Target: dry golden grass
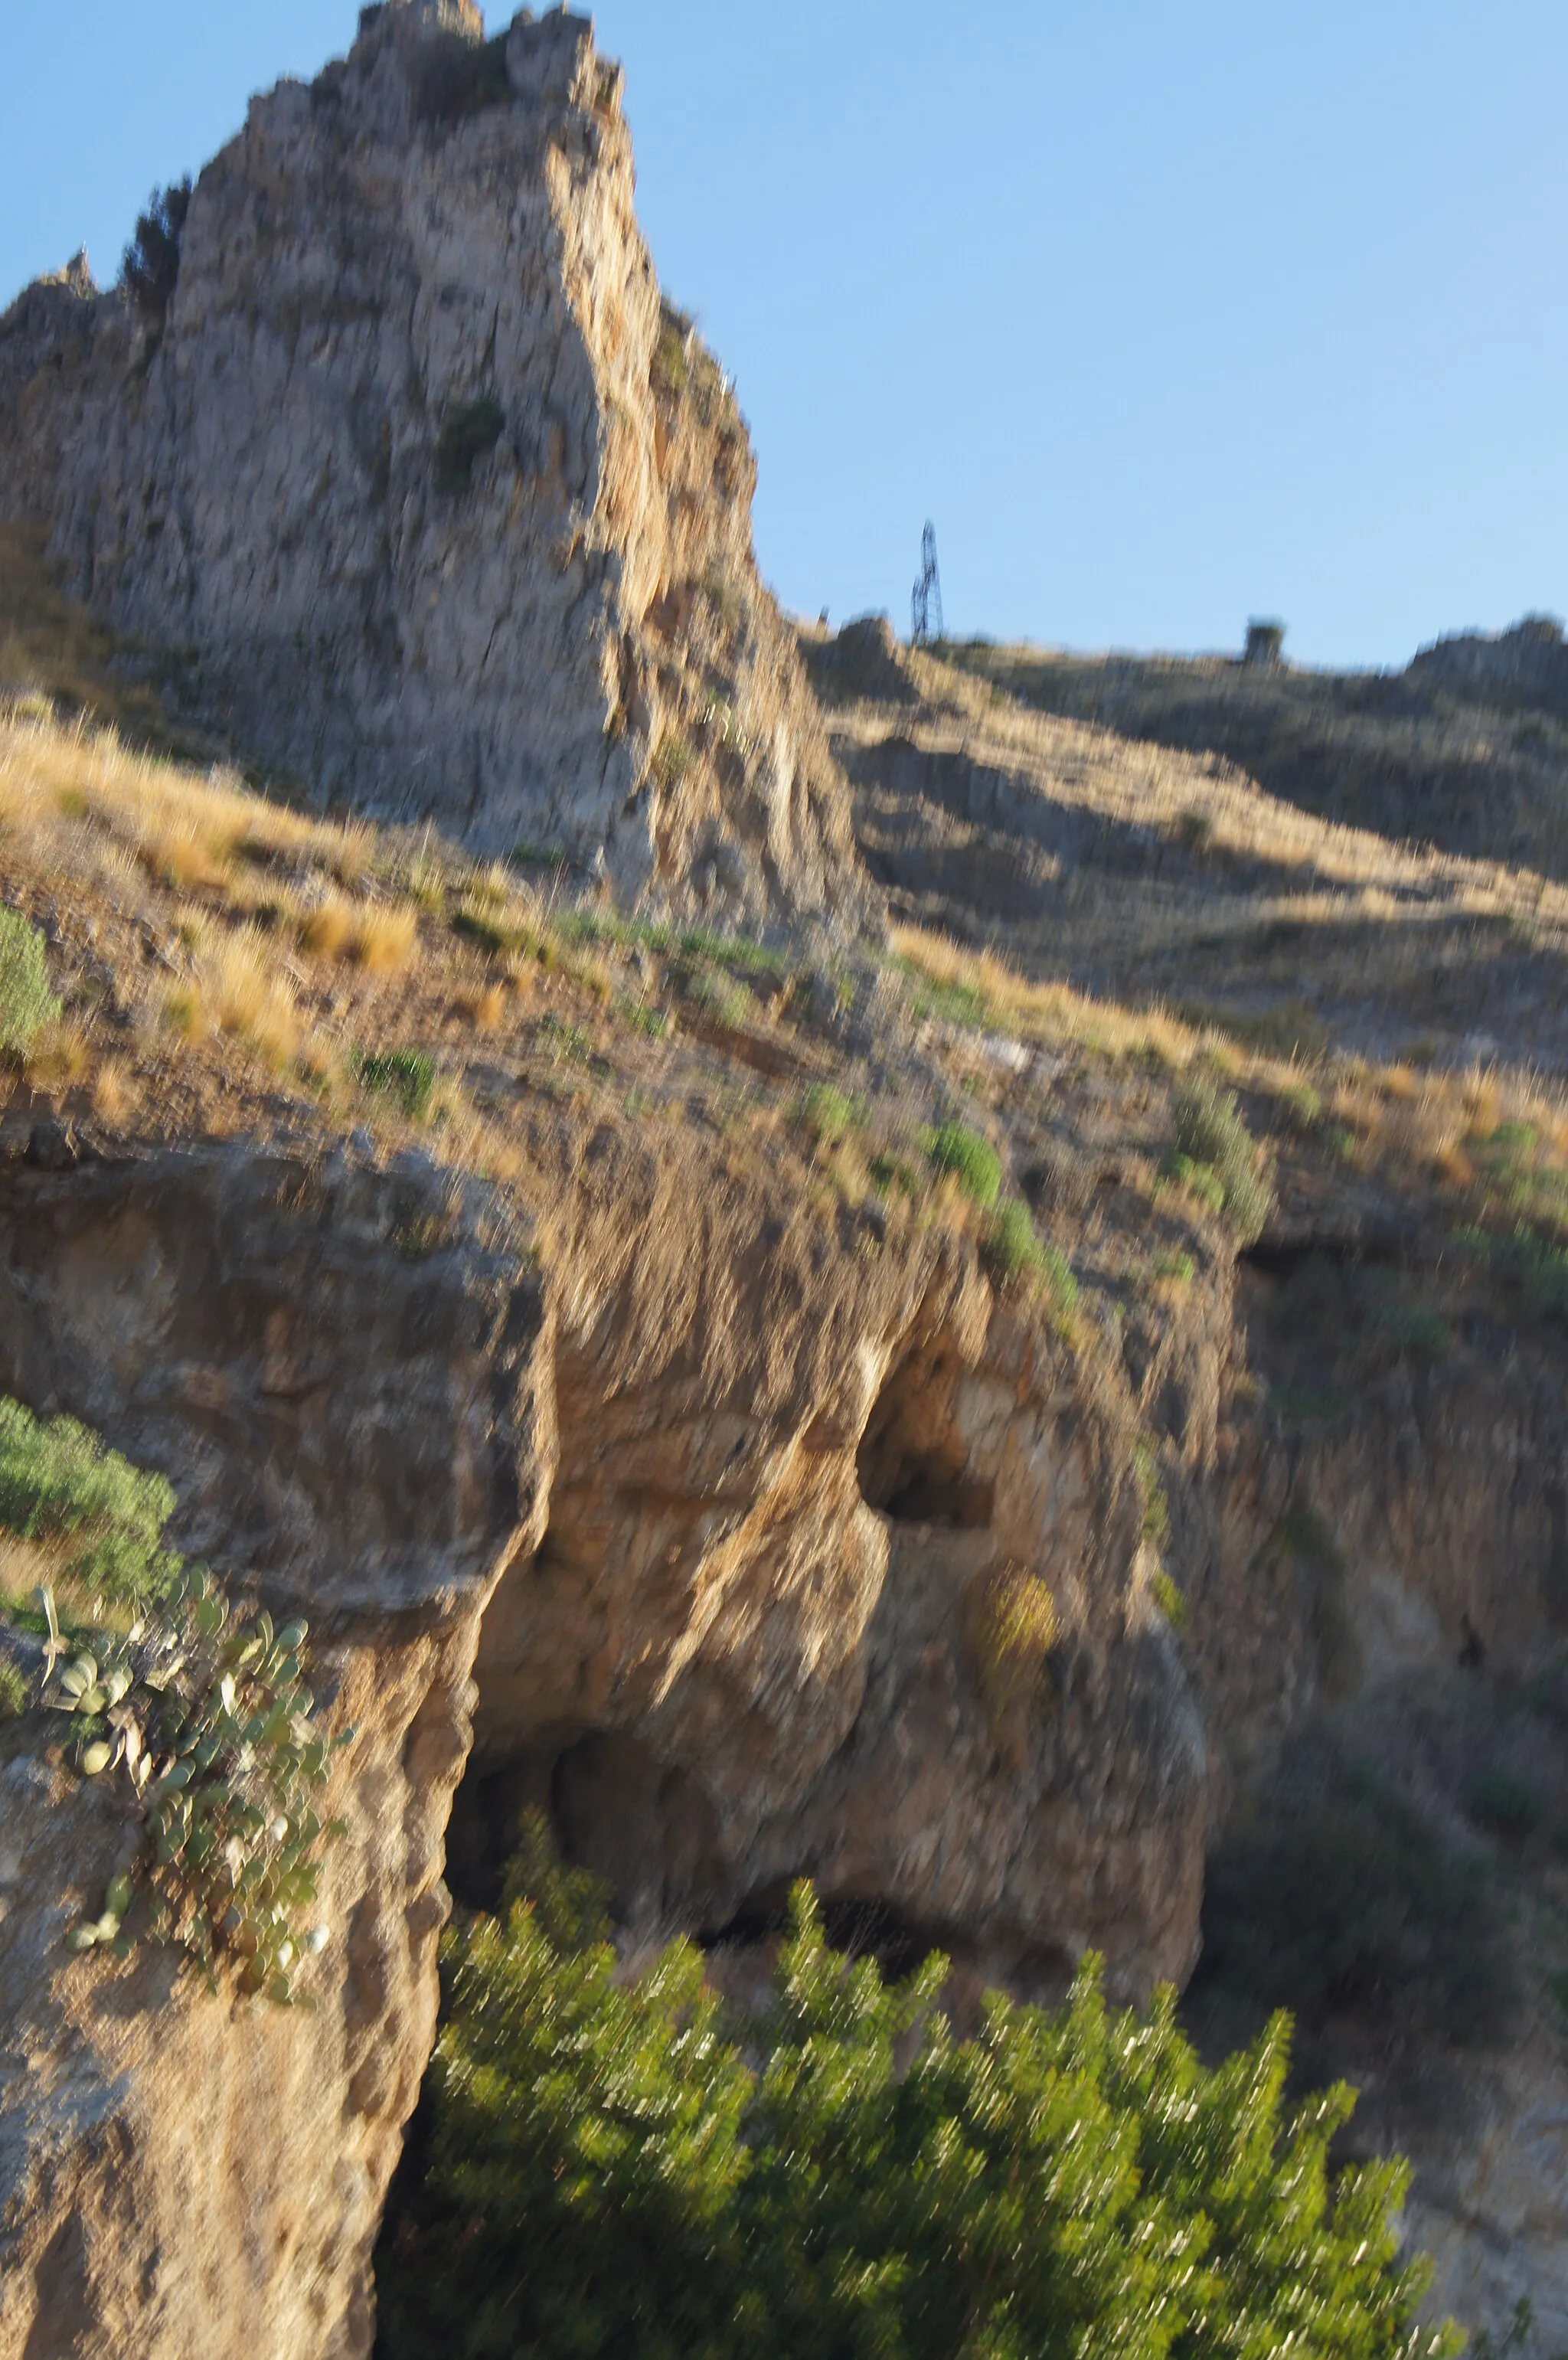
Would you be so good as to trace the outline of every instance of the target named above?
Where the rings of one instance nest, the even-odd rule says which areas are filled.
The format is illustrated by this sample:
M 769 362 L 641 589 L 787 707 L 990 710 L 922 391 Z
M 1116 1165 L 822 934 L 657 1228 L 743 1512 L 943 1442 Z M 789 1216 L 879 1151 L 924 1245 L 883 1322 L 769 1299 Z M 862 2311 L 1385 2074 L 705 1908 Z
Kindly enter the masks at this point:
M 349 899 L 330 892 L 302 921 L 299 931 L 300 945 L 319 958 L 349 960 L 374 974 L 392 973 L 405 965 L 416 947 L 419 934 L 418 912 L 412 906 Z
M 511 997 L 505 984 L 492 983 L 463 998 L 459 1004 L 462 1011 L 478 1031 L 493 1032 L 502 1024 L 511 1003 Z
M 1445 854 L 1331 821 L 1266 792 L 1227 761 L 1119 738 L 1106 728 L 1032 710 L 931 657 L 907 662 L 926 704 L 892 718 L 886 705 L 851 705 L 834 715 L 834 737 L 856 778 L 856 830 L 880 872 L 893 879 L 896 914 L 922 930 L 992 945 L 1020 974 L 1177 1019 L 1197 1032 L 1225 1029 L 1247 1049 L 1289 1058 L 1355 1046 L 1396 1062 L 1457 1065 L 1513 1054 L 1568 1072 L 1568 885 L 1492 859 Z
M 92 1094 L 94 1111 L 112 1127 L 119 1127 L 135 1105 L 136 1093 L 135 1076 L 123 1059 L 112 1055 L 100 1065 L 93 1075 Z
M 197 772 L 128 748 L 114 731 L 44 722 L 14 706 L 0 709 L 0 818 L 19 843 L 43 848 L 64 842 L 82 849 L 82 828 L 93 828 L 109 861 L 123 875 L 126 852 L 143 864 L 155 880 L 179 887 L 226 887 L 236 854 L 242 850 L 318 860 L 337 873 L 345 831 L 252 795 L 230 772 Z
M 69 1019 L 60 1019 L 47 1026 L 27 1053 L 27 1068 L 31 1082 L 43 1088 L 64 1089 L 76 1086 L 86 1076 L 93 1065 L 93 1047 L 83 1026 Z
M 1088 996 L 1063 983 L 1030 981 L 995 950 L 969 951 L 948 937 L 915 926 L 896 923 L 889 928 L 889 945 L 896 957 L 941 989 L 960 997 L 975 997 L 987 1024 L 1029 1038 L 1067 1040 L 1115 1055 L 1154 1054 L 1174 1068 L 1187 1065 L 1203 1044 L 1217 1048 L 1220 1043 L 1161 1011 L 1137 1012 Z
M 193 979 L 169 997 L 168 1011 L 172 1024 L 187 1038 L 199 1041 L 212 1030 L 235 1036 L 254 1047 L 275 1070 L 288 1065 L 298 1050 L 302 1027 L 289 982 L 271 966 L 267 938 L 252 926 L 228 931 L 205 931 L 199 945 Z

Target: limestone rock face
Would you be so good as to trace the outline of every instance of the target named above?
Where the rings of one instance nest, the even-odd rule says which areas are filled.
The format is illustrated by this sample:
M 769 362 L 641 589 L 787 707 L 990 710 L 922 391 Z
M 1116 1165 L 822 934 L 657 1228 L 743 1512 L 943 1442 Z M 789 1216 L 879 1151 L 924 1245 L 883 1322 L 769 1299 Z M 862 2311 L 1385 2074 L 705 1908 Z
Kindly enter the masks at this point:
M 321 1906 L 329 1943 L 307 1974 L 311 2009 L 285 2011 L 209 1991 L 161 1952 L 108 1972 L 69 1958 L 63 1937 L 101 1897 L 120 1857 L 125 1801 L 25 1754 L 0 1765 L 0 2353 L 7 2360 L 118 2353 L 146 2360 L 326 2360 L 368 2353 L 373 2325 L 369 2260 L 384 2195 L 433 2040 L 446 1812 L 469 1746 L 470 1671 L 483 1606 L 501 1567 L 536 1533 L 550 1416 L 539 1283 L 503 1239 L 487 1243 L 458 1219 L 446 1250 L 410 1267 L 391 1239 L 430 1193 L 418 1175 L 379 1180 L 215 1153 L 79 1175 L 0 1171 L 0 1392 L 78 1412 L 180 1484 L 182 1538 L 235 1584 L 311 1619 L 314 1681 L 336 1729 L 354 1728 L 328 1796 L 346 1831 L 327 1852 Z
M 828 1905 L 953 1948 L 962 1971 L 1054 1993 L 1089 1942 L 1128 1996 L 1190 1968 L 1195 1944 L 1205 1822 L 1205 1743 L 1178 1652 L 1151 1600 L 1125 1405 L 1078 1349 L 991 1295 L 969 1242 L 935 1229 L 887 1240 L 858 1216 L 808 1218 L 766 1186 L 604 1130 L 561 1152 L 550 1262 L 541 1275 L 493 1202 L 413 1162 L 383 1174 L 219 1149 L 63 1172 L 0 1166 L 0 1393 L 78 1415 L 178 1483 L 180 1543 L 279 1611 L 306 1612 L 334 1723 L 354 1728 L 332 1797 L 348 1832 L 326 1855 L 326 1949 L 308 1971 L 314 2013 L 289 2015 L 206 1990 L 166 1956 L 73 1959 L 62 1937 L 103 1892 L 122 1844 L 124 1803 L 30 1754 L 0 1767 L 0 2360 L 127 2351 L 145 2360 L 365 2360 L 373 2333 L 370 2255 L 384 2192 L 433 2041 L 445 1873 L 460 1891 L 500 1870 L 524 1804 L 546 1801 L 570 1852 L 610 1878 L 629 1939 L 771 1924 L 795 1875 L 815 1875 Z M 1050 1590 L 1054 1644 L 1016 1661 L 988 1649 L 981 1608 L 997 1579 Z
M 551 1804 L 572 1852 L 610 1880 L 624 1920 L 645 1934 L 772 1923 L 794 1876 L 811 1874 L 829 1907 L 868 1908 L 985 1973 L 1054 1991 L 1091 1943 L 1127 1995 L 1188 1972 L 1194 1955 L 1205 1815 L 1205 1740 L 1173 1639 L 1150 1594 L 1125 1401 L 1099 1389 L 1098 1361 L 992 1295 L 968 1245 L 934 1232 L 896 1250 L 848 1213 L 834 1230 L 606 1134 L 572 1181 L 555 1302 L 560 1452 L 544 1546 L 506 1574 L 486 1615 L 479 1656 L 475 1759 L 454 1826 L 454 1844 L 504 1849 L 509 1816 L 528 1802 Z M 1024 1577 L 1050 1590 L 1058 1640 L 1046 1665 L 988 1660 L 982 1625 L 990 1584 Z
M 48 526 L 51 554 L 103 617 L 164 654 L 170 693 L 264 763 L 382 814 L 432 814 L 487 851 L 548 847 L 609 879 L 620 899 L 858 924 L 870 908 L 836 770 L 789 634 L 757 574 L 749 523 L 755 466 L 731 388 L 685 322 L 666 309 L 639 230 L 619 70 L 596 55 L 589 22 L 557 11 L 487 42 L 470 0 L 390 0 L 365 11 L 353 51 L 309 85 L 288 81 L 252 104 L 245 130 L 200 175 L 183 233 L 178 284 L 161 318 L 66 276 L 27 290 L 0 324 L 0 514 Z

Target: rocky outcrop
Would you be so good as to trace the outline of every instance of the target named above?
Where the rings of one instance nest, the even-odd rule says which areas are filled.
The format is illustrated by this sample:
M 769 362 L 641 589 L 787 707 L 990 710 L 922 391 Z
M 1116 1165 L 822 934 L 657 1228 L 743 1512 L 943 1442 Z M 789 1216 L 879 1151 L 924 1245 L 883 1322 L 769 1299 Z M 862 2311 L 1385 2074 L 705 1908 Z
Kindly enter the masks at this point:
M 757 574 L 749 526 L 756 467 L 732 390 L 689 326 L 666 308 L 638 227 L 620 71 L 595 53 L 589 22 L 557 12 L 485 42 L 477 11 L 454 0 L 392 0 L 365 11 L 354 49 L 309 85 L 289 81 L 252 104 L 245 131 L 200 175 L 180 240 L 178 281 L 165 310 L 93 293 L 78 271 L 27 290 L 0 324 L 0 515 L 47 525 L 51 555 L 103 618 L 160 653 L 169 694 L 315 792 L 392 815 L 431 814 L 483 849 L 548 848 L 608 878 L 619 899 L 856 926 L 871 909 L 849 831 L 847 799 L 788 633 Z
M 158 1953 L 120 1966 L 67 1957 L 62 1935 L 105 1887 L 123 1834 L 113 1799 L 34 1751 L 0 1766 L 0 2356 L 130 2348 L 159 2360 L 363 2355 L 372 2331 L 368 2251 L 435 2028 L 435 1948 L 451 1880 L 467 1899 L 493 1891 L 525 1806 L 546 1806 L 569 1852 L 609 1879 L 629 1944 L 689 1928 L 736 1951 L 776 1925 L 789 1880 L 814 1876 L 831 1919 L 898 1954 L 943 1943 L 961 1978 L 1052 1994 L 1088 1946 L 1128 1997 L 1193 1963 L 1206 1844 L 1237 1801 L 1253 1808 L 1283 1749 L 1326 1710 L 1376 1713 L 1388 1680 L 1452 1670 L 1473 1633 L 1497 1663 L 1524 1663 L 1559 1616 L 1552 1374 L 1511 1353 L 1385 1379 L 1355 1422 L 1293 1444 L 1269 1423 L 1255 1371 L 1283 1379 L 1291 1346 L 1269 1322 L 1269 1278 L 1216 1261 L 1116 1346 L 1092 1316 L 1061 1328 L 991 1290 L 964 1238 L 843 1205 L 810 1208 L 680 1135 L 652 1143 L 607 1123 L 540 1131 L 530 1151 L 550 1215 L 542 1264 L 507 1202 L 412 1158 L 384 1172 L 227 1148 L 55 1170 L 14 1162 L 0 1173 L 0 1393 L 81 1415 L 180 1488 L 180 1541 L 278 1611 L 308 1612 L 333 1723 L 355 1728 L 332 1797 L 347 1833 L 330 1852 L 311 2013 L 287 2014 L 206 1989 Z M 1443 2300 L 1491 2319 L 1509 2289 L 1556 2300 L 1540 2224 L 1556 2217 L 1556 2081 L 1481 2058 L 1462 2081 L 1482 2145 L 1395 2125 L 1419 2161 L 1415 2218 L 1442 2251 Z M 1171 1567 L 1188 1600 L 1180 1640 L 1156 1604 L 1143 1431 L 1159 1437 Z M 985 1612 L 1002 1584 L 1050 1600 L 1048 1644 L 998 1654 Z
M 81 1415 L 180 1488 L 179 1541 L 278 1612 L 307 1612 L 334 1725 L 354 1728 L 332 1795 L 347 1832 L 331 1851 L 307 2014 L 210 1992 L 156 1952 L 125 1966 L 66 1954 L 63 1935 L 104 1890 L 124 1831 L 113 1799 L 33 1751 L 5 1764 L 0 1873 L 0 2356 L 132 2350 L 150 2360 L 346 2360 L 370 2347 L 369 2245 L 433 2036 L 447 1809 L 461 1778 L 451 1874 L 461 1883 L 498 1872 L 523 1802 L 547 1800 L 571 1852 L 610 1876 L 630 1939 L 683 1926 L 713 1934 L 767 1928 L 795 1874 L 894 1932 L 945 1939 L 978 1972 L 1053 1991 L 1091 1942 L 1128 1995 L 1192 1963 L 1203 1869 L 1205 1743 L 1173 1640 L 1151 1597 L 1125 1399 L 1101 1359 L 994 1296 L 964 1240 L 804 1208 L 668 1142 L 656 1151 L 606 1128 L 561 1151 L 544 1273 L 515 1216 L 413 1160 L 382 1173 L 222 1149 L 52 1172 L 16 1163 L 0 1172 L 0 1393 Z M 1047 1644 L 1009 1655 L 984 1614 L 999 1580 L 1049 1598 Z
M 1568 652 L 1562 622 L 1555 617 L 1539 615 L 1527 617 L 1501 633 L 1464 632 L 1446 636 L 1417 653 L 1407 671 L 1412 680 L 1436 684 L 1484 703 L 1540 707 L 1562 715 L 1568 707 Z
M 1127 1405 L 1092 1344 L 1081 1351 L 991 1294 L 967 1244 L 935 1231 L 897 1246 L 854 1213 L 823 1224 L 756 1185 L 727 1184 L 604 1134 L 572 1178 L 572 1229 L 560 1242 L 556 1380 L 561 1445 L 544 1548 L 506 1578 L 486 1617 L 479 1658 L 474 1804 L 492 1851 L 520 1803 L 552 1801 L 574 1852 L 610 1878 L 623 1916 L 648 1932 L 768 1922 L 795 1875 L 811 1874 L 828 1903 L 861 1904 L 1006 1977 L 1056 1986 L 1086 1946 L 1105 1953 L 1113 1985 L 1130 1994 L 1190 1967 L 1200 1897 L 1205 1745 L 1171 1634 L 1149 1592 Z M 1021 1575 L 1043 1584 L 1053 1602 L 1057 1643 L 1037 1679 L 976 1644 L 988 1586 Z
M 123 1805 L 47 1760 L 17 1753 L 0 1768 L 0 2352 L 9 2360 L 112 2353 L 155 2360 L 365 2355 L 373 2332 L 369 2259 L 384 2195 L 434 2036 L 444 1820 L 469 1746 L 470 1671 L 484 1603 L 505 1564 L 536 1535 L 550 1445 L 548 1361 L 539 1280 L 517 1248 L 414 1171 L 380 1178 L 219 1153 L 60 1175 L 0 1171 L 0 1392 L 81 1413 L 138 1458 L 178 1477 L 183 1542 L 274 1605 L 311 1618 L 315 1679 L 336 1729 L 354 1728 L 329 1797 L 346 1831 L 329 1851 L 321 1905 L 329 1943 L 310 1971 L 308 2011 L 235 2001 L 154 1951 L 118 1970 L 70 1961 L 63 1937 L 100 1899 L 119 1856 Z M 448 1242 L 421 1261 L 402 1258 L 397 1237 L 439 1219 Z

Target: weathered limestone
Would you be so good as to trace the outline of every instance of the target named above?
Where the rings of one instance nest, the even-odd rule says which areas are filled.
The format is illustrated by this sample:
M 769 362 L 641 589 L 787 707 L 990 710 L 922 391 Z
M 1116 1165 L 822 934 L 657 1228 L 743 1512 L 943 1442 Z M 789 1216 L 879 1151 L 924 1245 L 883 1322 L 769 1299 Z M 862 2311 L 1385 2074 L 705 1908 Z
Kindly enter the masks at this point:
M 757 575 L 748 519 L 755 469 L 733 394 L 683 323 L 666 311 L 637 219 L 619 70 L 595 55 L 589 21 L 557 11 L 486 44 L 470 0 L 369 8 L 349 59 L 253 101 L 245 130 L 202 172 L 191 198 L 173 301 L 161 321 L 71 276 L 29 289 L 0 322 L 0 515 L 47 525 L 51 555 L 102 617 L 160 653 L 172 694 L 264 762 L 381 814 L 430 814 L 485 850 L 550 847 L 607 879 L 620 898 L 859 924 L 870 905 L 848 828 L 847 799 L 787 632 Z
M 634 1935 L 768 1912 L 793 1876 L 952 1944 L 972 1971 L 1053 1990 L 1091 1941 L 1123 1993 L 1187 1970 L 1194 1950 L 1204 1829 L 1204 1742 L 1177 1653 L 1151 1601 L 1122 1403 L 1061 1341 L 992 1298 L 967 1242 L 924 1231 L 894 1247 L 852 1216 L 825 1224 L 746 1184 L 603 1131 L 559 1172 L 557 1236 L 542 1276 L 495 1203 L 412 1162 L 383 1175 L 218 1149 L 59 1173 L 0 1168 L 0 1393 L 80 1415 L 180 1487 L 180 1540 L 278 1611 L 306 1612 L 334 1724 L 355 1728 L 331 1797 L 349 1831 L 327 1854 L 324 1950 L 308 1972 L 310 2015 L 210 1994 L 165 1956 L 73 1959 L 62 1937 L 101 1897 L 121 1843 L 124 1803 L 28 1753 L 0 1767 L 0 2360 L 126 2350 L 143 2360 L 364 2360 L 373 2330 L 369 2258 L 382 2199 L 433 2038 L 447 1808 L 463 1778 L 453 1876 L 504 1859 L 518 1804 L 543 1790 L 573 1852 L 608 1874 Z M 1061 1637 L 1020 1689 L 975 1650 L 976 1586 L 1009 1568 L 1050 1584 Z
M 470 1668 L 485 1601 L 509 1557 L 537 1537 L 549 1457 L 549 1372 L 539 1280 L 504 1235 L 490 1238 L 417 1171 L 384 1179 L 218 1153 L 60 1176 L 0 1170 L 0 1392 L 77 1411 L 180 1486 L 182 1538 L 235 1582 L 311 1619 L 314 1680 L 336 1729 L 354 1728 L 328 1796 L 347 1833 L 328 1850 L 321 1907 L 330 1940 L 307 1974 L 310 2012 L 235 2001 L 155 1952 L 117 1970 L 70 1959 L 63 1937 L 101 1897 L 118 1858 L 124 1800 L 26 1754 L 0 1766 L 0 2354 L 9 2360 L 115 2353 L 147 2360 L 337 2360 L 368 2352 L 373 2326 L 369 2260 L 384 2196 L 433 2039 L 445 1819 L 469 1747 Z M 398 1226 L 435 1207 L 451 1241 L 423 1263 L 401 1259 Z

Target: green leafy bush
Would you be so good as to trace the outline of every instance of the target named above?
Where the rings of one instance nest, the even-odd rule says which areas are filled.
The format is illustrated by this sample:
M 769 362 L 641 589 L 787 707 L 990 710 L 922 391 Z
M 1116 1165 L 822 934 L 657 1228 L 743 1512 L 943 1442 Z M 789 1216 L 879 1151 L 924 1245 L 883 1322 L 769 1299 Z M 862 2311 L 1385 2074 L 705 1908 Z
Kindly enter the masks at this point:
M 98 1627 L 84 1645 L 61 1631 L 53 1588 L 42 1590 L 47 1641 L 37 1702 L 70 1717 L 78 1770 L 118 1785 L 138 1839 L 129 1865 L 114 1880 L 99 1916 L 73 1930 L 73 1948 L 128 1954 L 136 1937 L 177 1944 L 212 1977 L 227 1961 L 244 1990 L 288 2002 L 297 1962 L 314 1937 L 300 1926 L 316 1897 L 324 1827 L 311 1797 L 326 1778 L 332 1747 L 312 1723 L 314 1702 L 303 1681 L 304 1622 L 275 1631 L 267 1614 L 241 1618 L 203 1566 L 188 1564 L 162 1544 L 176 1498 L 163 1479 L 139 1470 L 69 1417 L 41 1423 L 17 1403 L 0 1399 L 0 1531 L 66 1545 L 68 1570 L 112 1604 L 135 1612 L 126 1633 Z M 35 1700 L 26 1682 L 16 1703 L 14 1665 L 0 1657 L 0 1715 Z
M 1002 1183 L 1002 1164 L 996 1151 L 985 1137 L 955 1120 L 928 1129 L 921 1142 L 929 1161 L 938 1171 L 953 1175 L 967 1196 L 983 1210 L 989 1209 L 996 1201 Z
M 131 1865 L 114 1880 L 99 1918 L 77 1927 L 71 1939 L 77 1950 L 106 1946 L 127 1957 L 136 1935 L 179 1946 L 214 1981 L 221 1964 L 233 1966 L 241 1990 L 289 2005 L 296 1965 L 325 1935 L 300 1923 L 318 1896 L 322 1840 L 341 1830 L 322 1823 L 312 1797 L 326 1780 L 332 1746 L 312 1727 L 313 1699 L 302 1679 L 303 1620 L 276 1632 L 267 1613 L 242 1621 L 203 1567 L 183 1568 L 165 1606 L 138 1622 L 124 1643 L 107 1640 L 70 1662 L 42 1699 L 82 1718 L 76 1761 L 86 1776 L 117 1780 L 139 1819 L 142 1840 Z
M 435 487 L 444 497 L 457 497 L 470 490 L 475 465 L 495 447 L 505 427 L 505 413 L 493 397 L 485 397 L 447 410 L 435 447 Z
M 666 793 L 673 792 L 686 777 L 693 759 L 691 744 L 678 729 L 667 728 L 660 737 L 651 760 L 652 774 L 659 788 Z
M 93 1589 L 123 1602 L 138 1602 L 166 1592 L 179 1570 L 180 1561 L 164 1547 L 162 1535 L 176 1505 L 174 1491 L 163 1478 L 139 1470 L 69 1415 L 40 1422 L 17 1402 L 0 1399 L 0 1529 L 25 1539 L 63 1544 L 63 1569 Z
M 50 991 L 43 939 L 19 913 L 0 906 L 0 1056 L 25 1057 L 38 1032 L 59 1014 L 60 1002 Z
M 411 1050 L 400 1050 L 380 1053 L 366 1053 L 358 1060 L 357 1076 L 363 1088 L 393 1098 L 409 1120 L 421 1121 L 429 1109 L 436 1077 L 434 1063 L 426 1053 Z
M 1188 1618 L 1188 1605 L 1185 1594 L 1163 1565 L 1157 1564 L 1151 1577 L 1151 1590 L 1157 1604 L 1163 1617 L 1172 1629 L 1179 1632 L 1185 1627 Z
M 1222 1210 L 1239 1244 L 1249 1245 L 1259 1236 L 1274 1207 L 1273 1192 L 1260 1173 L 1258 1153 L 1232 1095 L 1203 1076 L 1190 1076 L 1176 1087 L 1172 1099 L 1175 1120 L 1174 1149 L 1167 1168 L 1170 1173 Z
M 1524 1310 L 1531 1316 L 1561 1317 L 1568 1314 L 1568 1251 L 1521 1224 L 1509 1237 L 1498 1237 L 1476 1226 L 1467 1225 L 1455 1232 L 1455 1242 L 1517 1292 Z
M 807 1089 L 800 1102 L 797 1118 L 800 1126 L 817 1144 L 832 1147 L 840 1143 L 850 1135 L 866 1128 L 867 1109 L 864 1100 L 852 1098 L 831 1084 L 819 1083 Z
M 1208 2072 L 1178 2028 L 1169 1990 L 1145 2020 L 1106 2009 L 1091 1962 L 1059 2014 L 989 2000 L 977 2035 L 956 2040 L 939 2005 L 947 1965 L 935 1958 L 900 1985 L 831 1952 L 810 1889 L 798 1887 L 768 2013 L 737 2046 L 691 1946 L 677 1943 L 630 1983 L 583 1907 L 537 1907 L 514 1896 L 504 1918 L 461 1925 L 446 1938 L 447 2015 L 430 2082 L 424 2177 L 409 2172 L 389 2212 L 378 2257 L 381 2333 L 388 2360 L 525 2360 L 614 2353 L 622 2360 L 1223 2360 L 1289 2351 L 1300 2360 L 1434 2360 L 1457 2340 L 1415 2324 L 1425 2271 L 1400 2267 L 1394 2219 L 1407 2175 L 1389 2163 L 1331 2172 L 1329 2147 L 1354 2103 L 1343 2088 L 1287 2111 L 1288 2025 L 1278 2019 L 1253 2049 Z
M 688 964 L 676 978 L 682 997 L 713 1022 L 732 1029 L 746 1025 L 756 1011 L 751 990 L 723 967 L 705 963 Z

